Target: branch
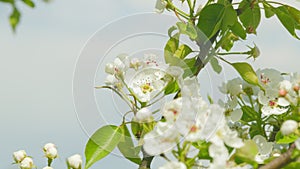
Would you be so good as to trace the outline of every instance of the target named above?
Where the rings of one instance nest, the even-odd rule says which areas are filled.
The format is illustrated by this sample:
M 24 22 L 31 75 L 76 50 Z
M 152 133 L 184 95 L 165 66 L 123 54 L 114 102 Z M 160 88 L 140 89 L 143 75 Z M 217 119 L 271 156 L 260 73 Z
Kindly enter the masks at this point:
M 152 161 L 154 157 L 149 155 L 145 152 L 144 148 L 142 147 L 143 158 L 141 163 L 138 169 L 150 169 L 150 166 Z
M 269 163 L 264 165 L 265 166 L 263 166 L 258 169 L 279 169 L 294 161 L 294 160 L 296 160 L 291 158 L 293 151 L 295 148 L 295 144 L 292 144 L 288 150 L 288 151 L 284 153 L 280 156 Z

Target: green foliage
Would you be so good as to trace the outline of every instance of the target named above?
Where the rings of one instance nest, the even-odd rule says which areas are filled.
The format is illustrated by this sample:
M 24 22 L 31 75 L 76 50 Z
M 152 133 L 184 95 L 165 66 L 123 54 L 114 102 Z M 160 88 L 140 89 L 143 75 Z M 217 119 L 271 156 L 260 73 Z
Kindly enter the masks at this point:
M 273 11 L 277 14 L 276 15 L 282 24 L 287 30 L 291 35 L 298 39 L 300 39 L 299 38 L 294 30 L 299 29 L 300 19 L 300 12 L 294 8 L 286 5 L 278 7 Z
M 247 35 L 245 30 L 242 25 L 238 22 L 236 22 L 230 29 L 234 35 L 235 34 L 236 36 L 240 36 L 239 37 L 245 40 Z
M 176 65 L 177 61 L 173 61 L 178 59 L 176 59 L 175 55 L 174 57 L 174 53 L 177 51 L 179 44 L 179 35 L 178 33 L 176 34 L 169 39 L 164 49 L 164 54 L 165 62 L 172 65 Z
M 132 140 L 131 135 L 126 125 L 124 124 L 120 126 L 120 130 L 122 131 L 122 137 L 118 145 L 118 148 L 124 157 L 133 162 L 137 164 L 140 164 L 141 162 L 141 160 L 139 156 L 140 148 L 141 147 L 135 147 Z
M 300 167 L 300 162 L 293 162 L 291 163 L 290 163 L 282 168 L 283 169 L 299 169 Z
M 260 118 L 259 114 L 249 106 L 242 106 L 241 108 L 243 112 L 243 114 L 241 120 L 247 122 L 255 121 L 256 119 Z
M 219 74 L 222 70 L 222 66 L 220 65 L 218 60 L 214 57 L 211 57 L 210 59 L 210 63 L 214 71 Z
M 178 49 L 175 51 L 174 56 L 180 58 L 180 59 L 184 59 L 185 57 L 191 53 L 192 53 L 192 49 L 188 46 L 184 44 L 182 45 L 180 45 Z
M 257 85 L 259 85 L 258 80 L 258 78 L 256 74 L 251 65 L 245 62 L 236 62 L 238 63 L 233 63 L 231 64 L 237 71 L 244 80 L 250 84 Z
M 224 17 L 224 14 L 225 6 L 221 4 L 209 4 L 211 5 L 206 6 L 201 10 L 199 20 L 197 25 L 200 30 L 206 35 L 208 39 L 210 38 L 217 33 L 220 29 L 222 25 L 222 21 Z
M 21 14 L 20 13 L 16 7 L 15 8 L 14 6 L 13 11 L 10 16 L 10 23 L 13 30 L 14 31 L 15 31 L 17 26 L 19 23 Z
M 86 162 L 85 169 L 87 169 L 91 167 L 94 163 L 100 160 L 109 154 L 119 143 L 124 133 L 122 131 L 119 127 L 111 125 L 107 125 L 107 126 L 102 127 L 95 132 L 90 138 L 87 144 L 86 145 L 85 152 Z
M 166 87 L 164 93 L 166 95 L 178 92 L 179 90 L 179 86 L 176 80 L 173 80 L 169 82 Z
M 255 33 L 256 35 L 256 28 L 257 28 L 259 24 L 261 19 L 261 15 L 260 8 L 257 2 L 258 1 L 243 0 L 240 4 L 238 10 L 239 8 L 240 13 L 239 18 L 245 28 L 246 28 L 248 34 L 249 33 Z
M 247 140 L 246 142 L 245 140 L 245 145 L 241 148 L 237 149 L 235 155 L 231 158 L 234 158 L 235 162 L 238 164 L 246 162 L 247 163 L 253 165 L 254 168 L 258 167 L 257 166 L 257 164 L 255 160 L 255 156 L 256 156 L 258 152 L 258 148 L 255 142 L 251 140 Z
M 288 144 L 293 142 L 297 140 L 298 138 L 298 136 L 294 134 L 286 135 L 287 136 L 281 135 L 283 134 L 279 131 L 276 135 L 275 140 L 277 144 Z

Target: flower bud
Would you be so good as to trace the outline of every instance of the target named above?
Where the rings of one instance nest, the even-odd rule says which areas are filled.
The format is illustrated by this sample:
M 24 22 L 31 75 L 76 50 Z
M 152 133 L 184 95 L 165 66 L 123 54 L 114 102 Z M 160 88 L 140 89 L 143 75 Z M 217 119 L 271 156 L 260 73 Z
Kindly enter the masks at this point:
M 49 159 L 55 159 L 57 156 L 57 150 L 56 146 L 52 143 L 47 143 L 43 148 L 43 150 L 45 154 L 45 156 Z
M 130 62 L 130 68 L 134 68 L 136 71 L 141 65 L 141 63 L 138 58 L 132 58 Z
M 135 117 L 135 121 L 140 122 L 147 122 L 151 121 L 152 117 L 152 113 L 149 109 L 145 108 L 140 109 L 136 114 Z
M 109 74 L 114 74 L 114 65 L 111 63 L 107 63 L 105 67 L 105 72 Z
M 20 166 L 20 168 L 23 169 L 30 169 L 34 168 L 34 166 L 32 158 L 28 157 L 26 157 L 21 161 Z
M 76 154 L 72 156 L 67 159 L 67 163 L 70 168 L 75 169 L 81 169 L 82 161 L 82 159 L 80 155 L 78 154 Z
M 14 162 L 15 161 L 17 163 L 19 163 L 27 156 L 25 151 L 24 150 L 20 150 L 13 153 Z
M 54 169 L 51 167 L 47 166 L 42 169 Z
M 285 121 L 282 125 L 280 130 L 283 135 L 287 135 L 291 134 L 296 131 L 298 127 L 298 123 L 296 121 L 292 120 L 289 120 Z

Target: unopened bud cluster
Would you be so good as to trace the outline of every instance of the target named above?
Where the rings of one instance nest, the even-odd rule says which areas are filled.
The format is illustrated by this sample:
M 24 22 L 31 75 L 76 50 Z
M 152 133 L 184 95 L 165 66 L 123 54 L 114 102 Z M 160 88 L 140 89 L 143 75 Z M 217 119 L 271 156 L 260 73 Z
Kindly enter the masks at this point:
M 20 169 L 30 169 L 37 168 L 34 164 L 32 157 L 28 156 L 25 150 L 20 150 L 13 153 L 14 164 L 17 164 Z M 58 153 L 56 145 L 52 143 L 48 143 L 44 145 L 43 150 L 45 156 L 48 160 L 48 162 L 47 166 L 43 167 L 43 169 L 54 169 L 51 167 L 51 163 L 52 163 L 54 159 L 58 157 Z M 68 168 L 73 169 L 81 169 L 82 163 L 82 159 L 80 155 L 76 154 L 72 156 L 68 158 L 67 157 L 67 162 Z

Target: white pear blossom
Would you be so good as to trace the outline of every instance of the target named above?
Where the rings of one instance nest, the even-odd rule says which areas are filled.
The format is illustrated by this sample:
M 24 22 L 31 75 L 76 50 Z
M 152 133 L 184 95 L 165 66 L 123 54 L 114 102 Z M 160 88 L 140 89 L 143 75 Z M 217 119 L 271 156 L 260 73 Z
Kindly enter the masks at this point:
M 278 97 L 278 89 L 274 88 L 268 88 L 265 92 L 261 91 L 258 93 L 258 97 L 259 103 L 263 105 L 263 106 L 261 109 L 262 113 L 266 116 L 274 114 L 275 115 L 283 114 L 283 113 L 287 112 L 288 108 L 286 107 L 290 105 L 290 104 L 286 99 L 282 97 Z
M 300 97 L 300 91 L 299 93 L 300 87 L 300 74 L 296 73 L 292 73 L 291 76 L 291 80 L 293 88 L 294 91 L 298 93 L 298 97 Z
M 42 169 L 54 169 L 51 167 L 47 166 Z
M 24 150 L 20 150 L 13 153 L 14 162 L 15 161 L 17 163 L 19 163 L 27 156 L 25 151 Z
M 167 3 L 165 0 L 157 0 L 156 3 L 155 8 L 155 12 L 160 13 L 161 13 L 165 10 Z
M 149 53 L 151 54 L 145 54 L 143 60 L 141 64 L 142 64 L 143 68 L 152 67 L 158 67 L 162 68 L 164 66 L 162 62 L 160 61 L 159 60 L 157 55 L 153 54 Z
M 46 157 L 50 159 L 55 159 L 58 155 L 57 149 L 55 145 L 52 143 L 47 143 L 43 148 L 43 150 L 45 154 Z
M 213 162 L 210 164 L 209 169 L 217 169 L 226 168 L 226 161 L 227 161 L 229 157 L 229 153 L 227 149 L 224 144 L 214 144 L 214 143 L 209 146 L 209 155 L 213 158 Z
M 143 108 L 141 109 L 137 112 L 135 116 L 134 121 L 141 122 L 149 122 L 153 120 L 152 113 L 148 108 Z
M 238 109 L 233 110 L 230 115 L 230 119 L 234 122 L 235 122 L 239 121 L 242 117 L 243 113 L 242 109 L 238 108 Z
M 81 169 L 82 161 L 82 157 L 78 154 L 76 154 L 72 156 L 68 158 L 67 157 L 67 162 L 68 166 L 72 168 L 73 169 Z
M 273 144 L 275 143 L 271 142 L 267 142 L 266 138 L 260 135 L 255 135 L 257 136 L 254 136 L 252 140 L 256 143 L 259 150 L 259 154 L 262 155 L 267 155 L 271 153 L 273 149 Z
M 259 68 L 256 73 L 259 79 L 259 82 L 261 86 L 266 87 L 277 87 L 279 83 L 280 82 L 284 80 L 283 77 L 282 77 L 280 72 L 274 69 L 266 69 L 260 70 Z
M 188 77 L 184 79 L 185 80 L 179 82 L 182 97 L 201 97 L 200 94 L 200 85 L 196 76 L 192 76 L 194 77 Z
M 130 64 L 129 67 L 134 69 L 137 70 L 138 70 L 138 68 L 142 65 L 141 61 L 137 58 L 133 58 L 130 60 Z
M 35 167 L 33 162 L 32 158 L 28 157 L 25 157 L 21 162 L 20 164 L 20 168 L 23 169 L 31 169 Z
M 187 168 L 185 164 L 181 162 L 172 161 L 167 163 L 163 166 L 158 168 L 159 169 L 187 169 Z
M 180 113 L 181 115 L 182 109 L 182 99 L 181 97 L 176 99 L 175 99 L 169 102 L 165 103 L 161 111 L 163 116 L 164 116 L 165 119 L 169 122 L 175 122 L 177 119 L 179 115 Z
M 169 151 L 176 146 L 177 142 L 179 138 L 179 134 L 177 130 L 172 124 L 165 122 L 158 122 L 153 130 L 145 135 L 144 138 L 144 143 L 143 147 L 146 152 L 150 155 L 154 155 L 153 156 L 161 154 Z
M 128 86 L 132 89 L 133 92 L 141 102 L 148 102 L 155 97 L 163 90 L 167 83 L 167 82 L 162 79 L 165 75 L 165 71 L 161 70 L 160 68 L 150 67 L 142 69 L 135 74 L 129 82 Z
M 129 65 L 128 60 L 128 55 L 124 54 L 119 55 L 117 58 L 116 57 L 112 63 L 107 63 L 105 67 L 105 72 L 112 75 L 117 76 L 115 77 L 120 78 L 122 79 L 124 77 L 125 73 L 128 68 Z
M 122 85 L 118 79 L 113 75 L 107 75 L 106 79 L 105 80 L 105 84 L 111 86 L 116 86 L 114 87 L 122 86 Z
M 233 130 L 232 131 L 226 123 L 225 119 L 224 119 L 220 122 L 219 127 L 215 133 L 209 140 L 210 141 L 215 144 L 217 145 L 221 145 L 225 143 L 228 146 L 235 148 L 241 148 L 244 144 L 241 138 L 238 137 L 238 135 L 237 131 Z
M 284 122 L 283 123 L 280 129 L 280 130 L 283 135 L 288 135 L 293 133 L 297 130 L 299 125 L 298 124 L 296 121 L 292 120 L 287 120 Z
M 220 91 L 225 94 L 230 94 L 232 96 L 236 96 L 242 93 L 243 92 L 243 88 L 242 86 L 243 82 L 241 78 L 235 78 L 231 80 L 230 79 L 227 83 L 223 83 L 221 87 L 219 87 Z

